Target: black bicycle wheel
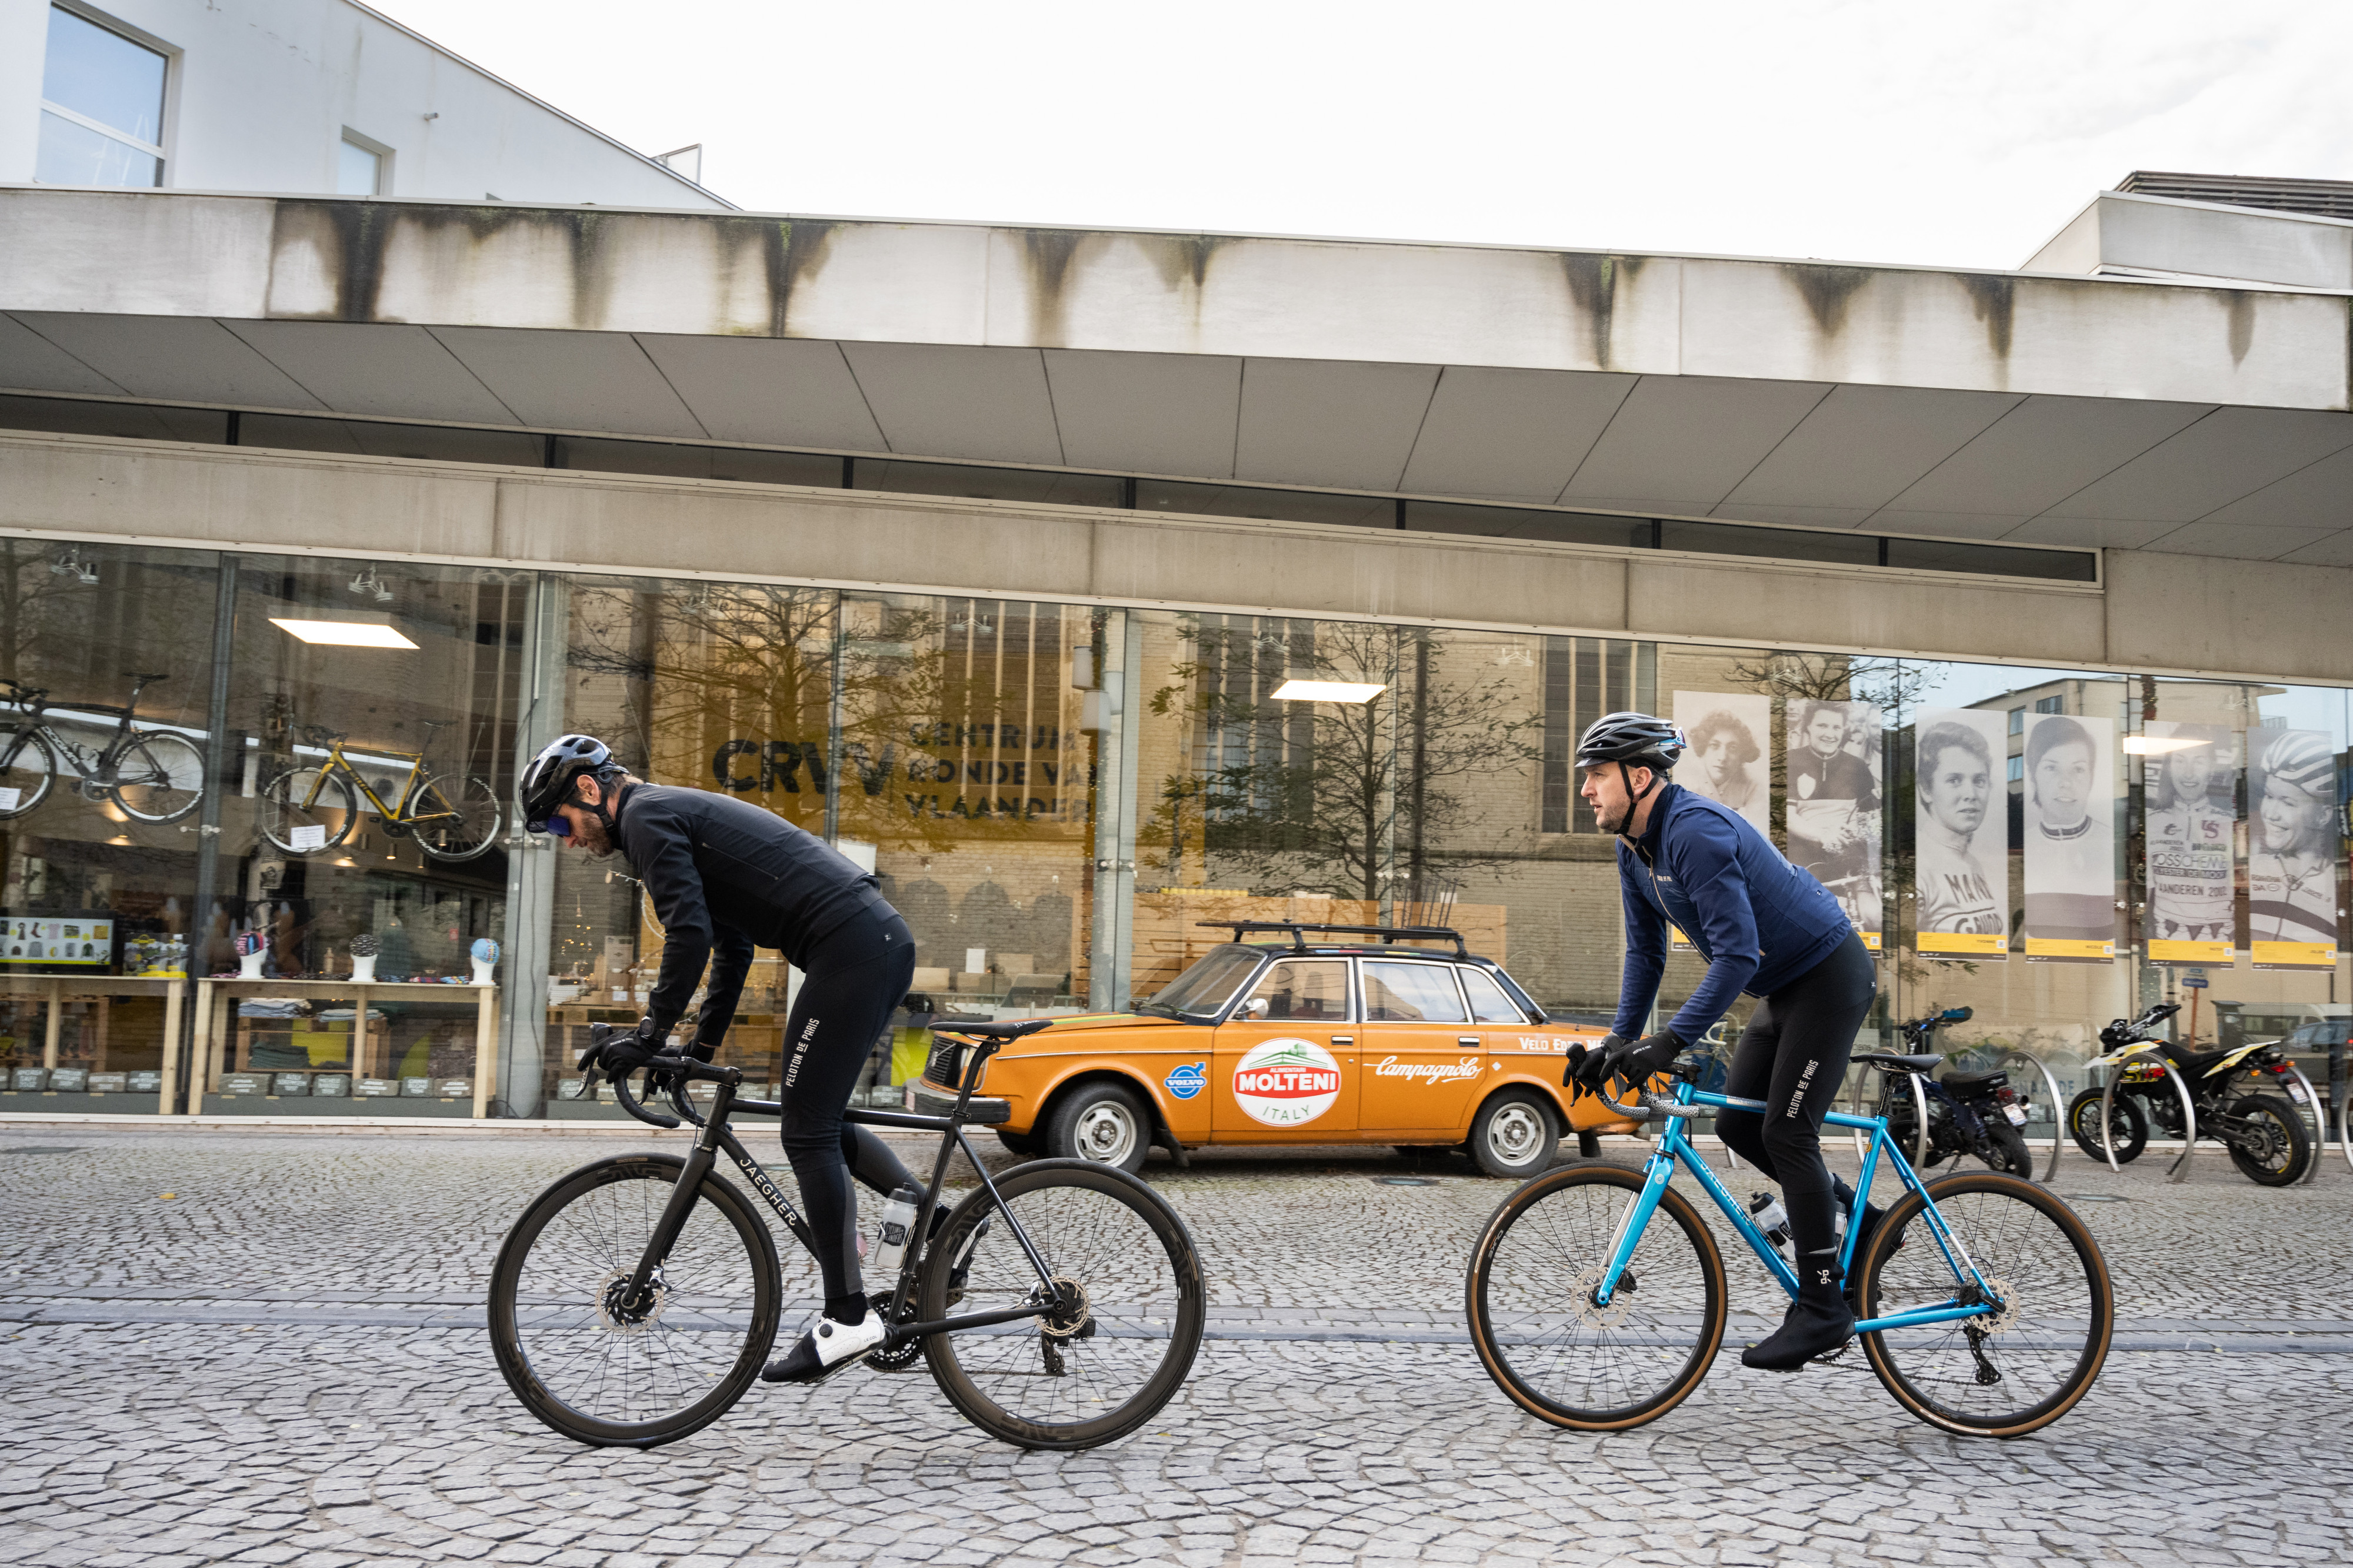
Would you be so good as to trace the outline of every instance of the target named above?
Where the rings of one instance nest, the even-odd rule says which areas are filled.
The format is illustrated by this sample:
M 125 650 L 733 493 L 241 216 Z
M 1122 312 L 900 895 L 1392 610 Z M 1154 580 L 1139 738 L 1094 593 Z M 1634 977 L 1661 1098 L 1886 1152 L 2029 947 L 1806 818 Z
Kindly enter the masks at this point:
M 14 755 L 0 771 L 0 821 L 27 815 L 45 799 L 56 780 L 58 764 L 56 755 L 47 740 L 36 731 L 26 731 L 10 737 L 5 744 L 15 748 Z
M 1475 1246 L 1465 1285 L 1472 1342 L 1491 1376 L 1522 1408 L 1555 1425 L 1585 1431 L 1621 1430 L 1655 1419 L 1686 1398 L 1704 1375 L 1722 1341 L 1728 1309 L 1722 1257 L 1711 1234 L 1689 1201 L 1670 1187 L 1636 1247 L 1629 1270 L 1606 1308 L 1592 1300 L 1617 1241 L 1620 1222 L 1645 1183 L 1641 1173 L 1608 1167 L 1572 1167 L 1535 1178 L 1500 1205 Z
M 461 861 L 479 857 L 496 840 L 503 817 L 497 794 L 484 780 L 470 776 L 440 775 L 427 781 L 419 789 L 411 808 L 417 840 L 424 852 L 442 861 Z
M 934 1333 L 925 1341 L 925 1359 L 943 1393 L 975 1425 L 998 1439 L 1025 1448 L 1070 1450 L 1095 1447 L 1131 1433 L 1158 1412 L 1180 1387 L 1198 1353 L 1205 1325 L 1205 1285 L 1192 1237 L 1176 1211 L 1145 1184 L 1116 1168 L 1082 1160 L 1048 1160 L 1019 1166 L 995 1181 L 1005 1205 L 1047 1264 L 1058 1286 L 1076 1288 L 1064 1309 L 967 1331 Z M 921 1280 L 921 1317 L 927 1321 L 1017 1307 L 1040 1299 L 1042 1282 L 1018 1238 L 984 1188 L 957 1205 L 931 1246 Z
M 317 766 L 302 766 L 278 773 L 261 790 L 256 816 L 259 830 L 272 846 L 288 854 L 311 853 L 341 844 L 350 834 L 358 817 L 355 798 L 347 779 Z
M 2110 1135 L 2118 1164 L 2136 1160 L 2146 1147 L 2148 1132 L 2147 1120 L 2135 1097 L 2118 1090 L 2110 1115 Z M 2105 1094 L 2100 1088 L 2080 1090 L 2067 1108 L 2068 1130 L 2074 1142 L 2091 1158 L 2105 1163 L 2107 1157 L 2100 1137 L 2100 1109 Z
M 201 802 L 205 785 L 205 753 L 189 739 L 173 732 L 142 732 L 132 738 L 118 761 L 112 799 L 129 816 L 151 824 L 168 824 L 189 815 Z
M 491 1340 L 501 1373 L 523 1405 L 550 1428 L 586 1445 L 649 1447 L 687 1436 L 729 1409 L 757 1374 L 776 1336 L 780 1307 L 777 1258 L 767 1227 L 736 1188 L 712 1173 L 655 1278 L 651 1303 L 633 1310 L 621 1300 L 684 1166 L 681 1159 L 631 1153 L 593 1163 L 557 1181 L 528 1207 L 501 1245 L 488 1301 Z
M 1936 1179 L 1927 1188 L 1957 1247 L 1951 1257 L 1925 1220 L 1923 1199 L 1908 1191 L 1868 1237 L 1855 1266 L 1854 1294 L 1866 1319 L 1950 1303 L 1976 1291 L 1965 1270 L 1970 1262 L 2002 1303 L 1994 1316 L 1862 1334 L 1866 1357 L 1884 1386 L 1907 1409 L 1932 1426 L 1965 1436 L 2015 1437 L 2033 1432 L 2062 1416 L 2088 1392 L 2102 1367 L 2114 1331 L 2114 1297 L 2104 1258 L 2083 1221 L 2059 1198 L 2032 1183 L 1994 1173 L 1968 1173 Z

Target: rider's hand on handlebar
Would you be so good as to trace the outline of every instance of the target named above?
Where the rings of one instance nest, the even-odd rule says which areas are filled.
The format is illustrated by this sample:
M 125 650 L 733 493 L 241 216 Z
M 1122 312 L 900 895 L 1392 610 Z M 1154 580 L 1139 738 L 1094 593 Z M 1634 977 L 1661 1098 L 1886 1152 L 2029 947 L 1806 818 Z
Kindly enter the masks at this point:
M 1669 1067 L 1685 1047 L 1683 1041 L 1670 1030 L 1663 1030 L 1634 1042 L 1626 1042 L 1612 1034 L 1571 1069 L 1577 1083 L 1599 1094 L 1610 1079 L 1622 1079 L 1635 1087 L 1647 1083 L 1651 1077 Z
M 592 1026 L 590 1044 L 577 1064 L 585 1068 L 593 1064 L 600 1068 L 611 1078 L 618 1079 L 644 1066 L 663 1050 L 664 1038 L 655 1033 L 653 1020 L 646 1016 L 632 1031 L 616 1032 L 606 1026 Z

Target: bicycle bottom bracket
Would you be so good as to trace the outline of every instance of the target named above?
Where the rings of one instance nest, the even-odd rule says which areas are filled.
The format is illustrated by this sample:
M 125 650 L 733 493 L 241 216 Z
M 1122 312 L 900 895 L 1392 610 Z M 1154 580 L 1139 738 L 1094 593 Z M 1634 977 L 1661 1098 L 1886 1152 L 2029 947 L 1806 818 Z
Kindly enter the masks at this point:
M 659 1319 L 667 1304 L 669 1289 L 659 1270 L 649 1279 L 644 1295 L 633 1302 L 629 1299 L 632 1270 L 616 1269 L 608 1275 L 599 1292 L 596 1311 L 606 1328 L 625 1334 L 639 1334 Z

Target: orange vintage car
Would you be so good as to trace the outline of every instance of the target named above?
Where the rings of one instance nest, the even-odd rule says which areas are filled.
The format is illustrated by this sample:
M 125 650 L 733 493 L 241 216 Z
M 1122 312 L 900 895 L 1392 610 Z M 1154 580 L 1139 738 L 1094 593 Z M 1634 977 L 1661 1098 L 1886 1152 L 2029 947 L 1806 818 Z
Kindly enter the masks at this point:
M 1469 953 L 1458 933 L 1442 928 L 1346 927 L 1239 921 L 1234 933 L 1134 1012 L 1057 1017 L 1047 1029 L 1013 1042 L 987 1063 L 976 1102 L 1014 1152 L 1097 1160 L 1134 1172 L 1155 1143 L 1180 1161 L 1200 1145 L 1388 1144 L 1409 1149 L 1462 1149 L 1490 1175 L 1527 1176 L 1552 1163 L 1561 1137 L 1574 1131 L 1589 1154 L 1599 1133 L 1635 1128 L 1599 1096 L 1571 1097 L 1562 1086 L 1563 1058 L 1573 1043 L 1599 1041 L 1602 1029 L 1555 1025 L 1496 963 Z M 948 1036 L 936 1041 L 917 1093 L 926 1110 L 945 1110 L 967 1047 Z M 1279 931 L 1288 941 L 1249 941 Z

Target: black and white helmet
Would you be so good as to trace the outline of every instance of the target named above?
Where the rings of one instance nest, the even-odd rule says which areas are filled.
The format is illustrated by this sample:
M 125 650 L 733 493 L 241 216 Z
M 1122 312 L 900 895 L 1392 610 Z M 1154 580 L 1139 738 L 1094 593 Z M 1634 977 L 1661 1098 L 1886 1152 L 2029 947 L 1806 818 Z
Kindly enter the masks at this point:
M 1650 768 L 1654 773 L 1667 773 L 1689 745 L 1680 727 L 1651 715 L 1634 711 L 1620 711 L 1603 716 L 1588 728 L 1577 743 L 1575 758 L 1577 766 L 1587 767 L 1612 762 Z
M 585 733 L 565 734 L 543 749 L 523 772 L 517 784 L 520 811 L 531 832 L 545 831 L 558 806 L 574 800 L 575 781 L 586 774 L 605 783 L 623 771 L 603 742 Z

